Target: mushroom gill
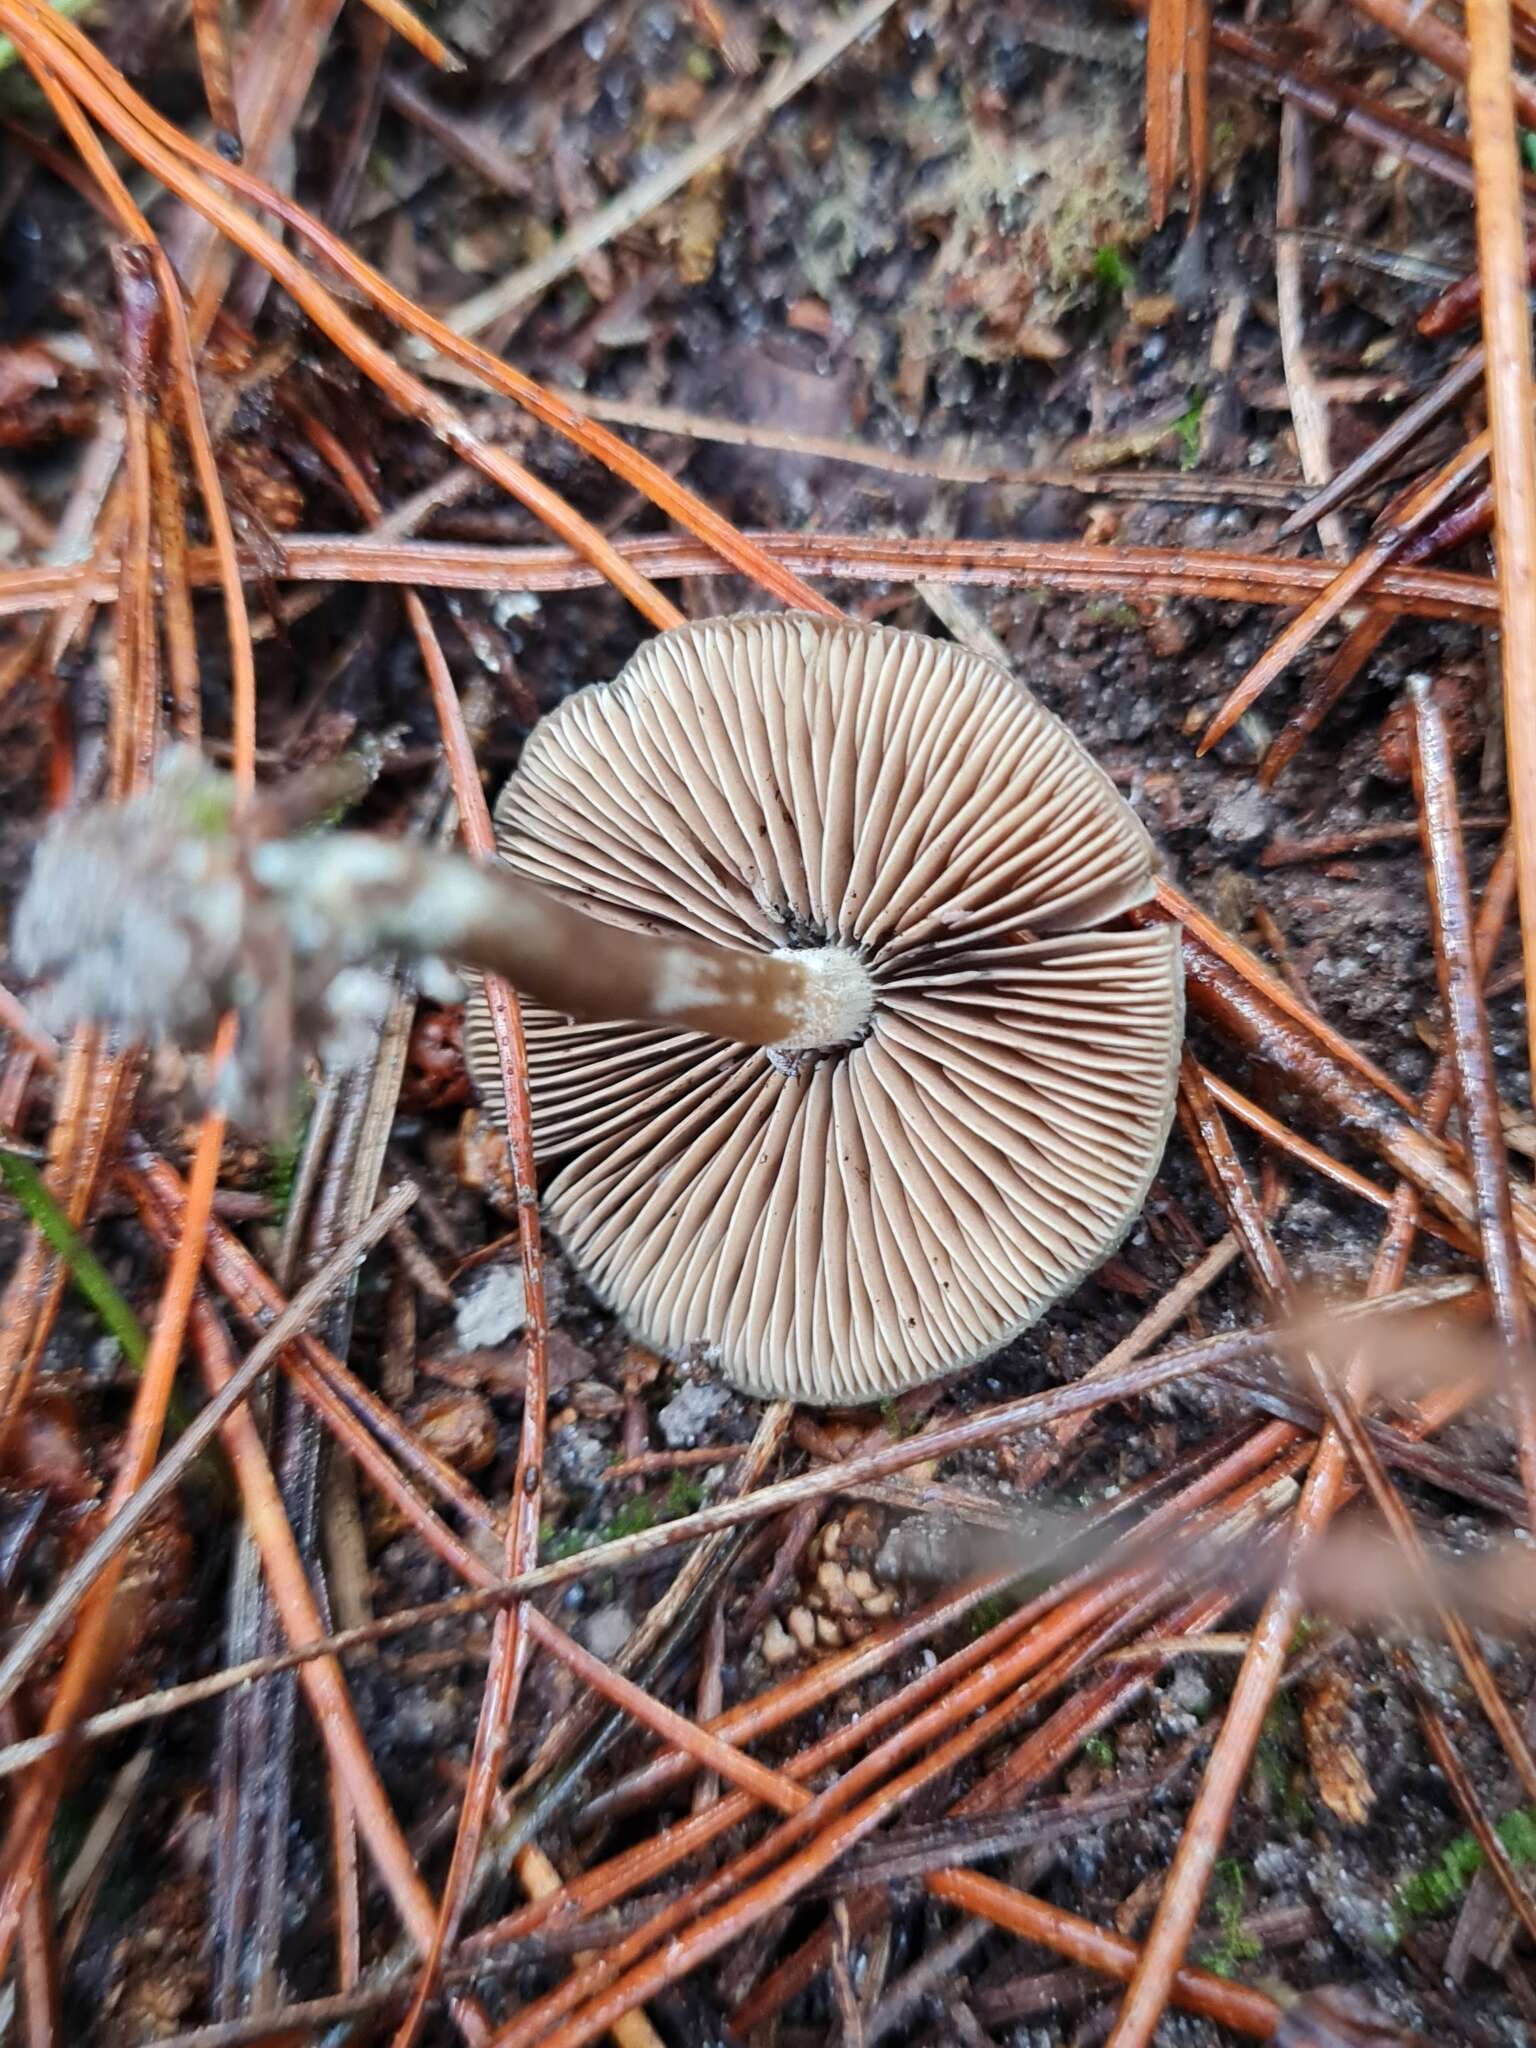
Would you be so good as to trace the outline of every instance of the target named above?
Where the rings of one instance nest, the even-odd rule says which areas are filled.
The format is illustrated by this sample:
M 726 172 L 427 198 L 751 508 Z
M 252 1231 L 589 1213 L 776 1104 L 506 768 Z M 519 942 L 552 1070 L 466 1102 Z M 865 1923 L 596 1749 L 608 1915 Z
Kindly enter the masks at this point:
M 1067 729 L 995 663 L 927 636 L 800 614 L 722 618 L 661 633 L 612 682 L 579 692 L 536 727 L 496 808 L 501 852 L 515 871 L 606 923 L 799 959 L 828 997 L 819 1043 L 757 1049 L 656 1022 L 582 1024 L 534 1007 L 526 1015 L 535 1143 L 541 1158 L 562 1161 L 546 1191 L 549 1220 L 597 1292 L 645 1343 L 672 1357 L 704 1356 L 747 1392 L 823 1404 L 873 1401 L 977 1361 L 1029 1325 L 1115 1248 L 1139 1211 L 1169 1130 L 1183 1015 L 1177 929 L 1113 924 L 1152 893 L 1153 848 L 1133 813 Z M 478 1002 L 466 1030 L 471 1073 L 491 1109 L 501 1111 L 495 1056 Z

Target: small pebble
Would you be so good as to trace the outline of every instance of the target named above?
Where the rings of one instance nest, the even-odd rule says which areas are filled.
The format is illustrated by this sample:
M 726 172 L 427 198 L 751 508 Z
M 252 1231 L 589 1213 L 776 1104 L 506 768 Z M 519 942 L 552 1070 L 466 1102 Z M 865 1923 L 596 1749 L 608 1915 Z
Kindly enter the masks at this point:
M 714 1382 L 688 1382 L 660 1410 L 657 1419 L 663 1439 L 669 1448 L 689 1448 L 709 1434 L 710 1426 L 732 1403 L 732 1396 L 724 1386 Z
M 526 1303 L 522 1270 L 516 1263 L 492 1264 L 475 1275 L 466 1294 L 458 1303 L 455 1318 L 455 1337 L 458 1350 L 469 1351 L 498 1346 L 523 1329 L 526 1321 Z
M 1217 805 L 1210 818 L 1209 833 L 1214 840 L 1229 844 L 1250 844 L 1264 837 L 1269 828 L 1269 811 L 1267 801 L 1262 792 L 1250 785 L 1226 797 Z
M 612 1663 L 622 1650 L 632 1632 L 633 1624 L 629 1611 L 619 1604 L 608 1604 L 596 1610 L 583 1621 L 578 1632 L 587 1649 L 605 1663 Z
M 1177 1707 L 1199 1718 L 1203 1718 L 1210 1710 L 1211 1702 L 1210 1686 L 1203 1671 L 1195 1664 L 1180 1664 L 1175 1671 L 1168 1688 L 1169 1697 Z
M 796 1643 L 776 1616 L 770 1616 L 759 1640 L 759 1647 L 764 1658 L 770 1667 L 777 1667 L 795 1658 L 798 1653 Z

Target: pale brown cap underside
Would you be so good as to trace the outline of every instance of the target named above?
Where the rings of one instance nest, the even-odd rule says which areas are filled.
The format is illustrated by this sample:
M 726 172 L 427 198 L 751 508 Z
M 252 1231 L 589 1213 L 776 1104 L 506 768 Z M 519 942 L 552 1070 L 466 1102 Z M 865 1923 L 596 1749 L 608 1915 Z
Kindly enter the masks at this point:
M 578 692 L 536 727 L 496 808 L 500 849 L 514 869 L 608 922 L 755 949 L 841 944 L 863 960 L 876 988 L 873 1017 L 859 1042 L 790 1057 L 655 1024 L 583 1024 L 525 1009 L 536 1149 L 561 1164 L 545 1194 L 552 1225 L 597 1292 L 644 1342 L 670 1357 L 705 1357 L 748 1393 L 825 1404 L 876 1401 L 975 1362 L 1021 1331 L 1108 1255 L 1138 1215 L 1168 1134 L 1183 1023 L 1177 928 L 1105 928 L 1152 894 L 1153 848 L 1105 774 L 1058 720 L 998 666 L 947 641 L 806 615 L 764 614 L 713 620 L 660 634 L 610 683 Z M 472 1075 L 488 1107 L 500 1109 L 496 1058 L 477 1002 L 465 1034 Z

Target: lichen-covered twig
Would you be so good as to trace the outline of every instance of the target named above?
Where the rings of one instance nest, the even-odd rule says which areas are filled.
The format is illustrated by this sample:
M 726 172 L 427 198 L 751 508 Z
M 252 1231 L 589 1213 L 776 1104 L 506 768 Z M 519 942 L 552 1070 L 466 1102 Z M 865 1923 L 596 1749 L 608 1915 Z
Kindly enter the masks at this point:
M 56 1025 L 95 1019 L 125 1036 L 203 1047 L 226 1009 L 242 1018 L 230 1103 L 275 1122 L 287 1111 L 296 1056 L 313 1047 L 334 1064 L 346 1064 L 389 998 L 381 967 L 395 955 L 500 974 L 547 1007 L 589 1021 L 653 1019 L 749 1044 L 797 1049 L 856 1037 L 870 1013 L 871 985 L 857 957 L 834 948 L 755 953 L 622 927 L 590 916 L 510 872 L 374 833 L 295 829 L 353 786 L 335 778 L 294 786 L 240 806 L 232 780 L 178 749 L 143 795 L 59 818 L 41 844 L 15 923 L 15 954 L 24 971 L 51 984 L 46 1007 Z

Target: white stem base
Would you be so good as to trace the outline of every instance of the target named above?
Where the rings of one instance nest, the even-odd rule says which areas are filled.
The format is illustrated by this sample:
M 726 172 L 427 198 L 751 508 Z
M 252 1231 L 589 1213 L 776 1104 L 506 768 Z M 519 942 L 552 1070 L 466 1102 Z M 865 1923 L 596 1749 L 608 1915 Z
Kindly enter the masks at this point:
M 859 1037 L 868 1024 L 874 1008 L 875 987 L 867 967 L 857 954 L 841 945 L 824 945 L 816 948 L 777 948 L 771 957 L 799 968 L 802 978 L 799 1015 L 791 1032 L 778 1042 L 782 1050 L 795 1051 L 825 1048 L 843 1044 Z

